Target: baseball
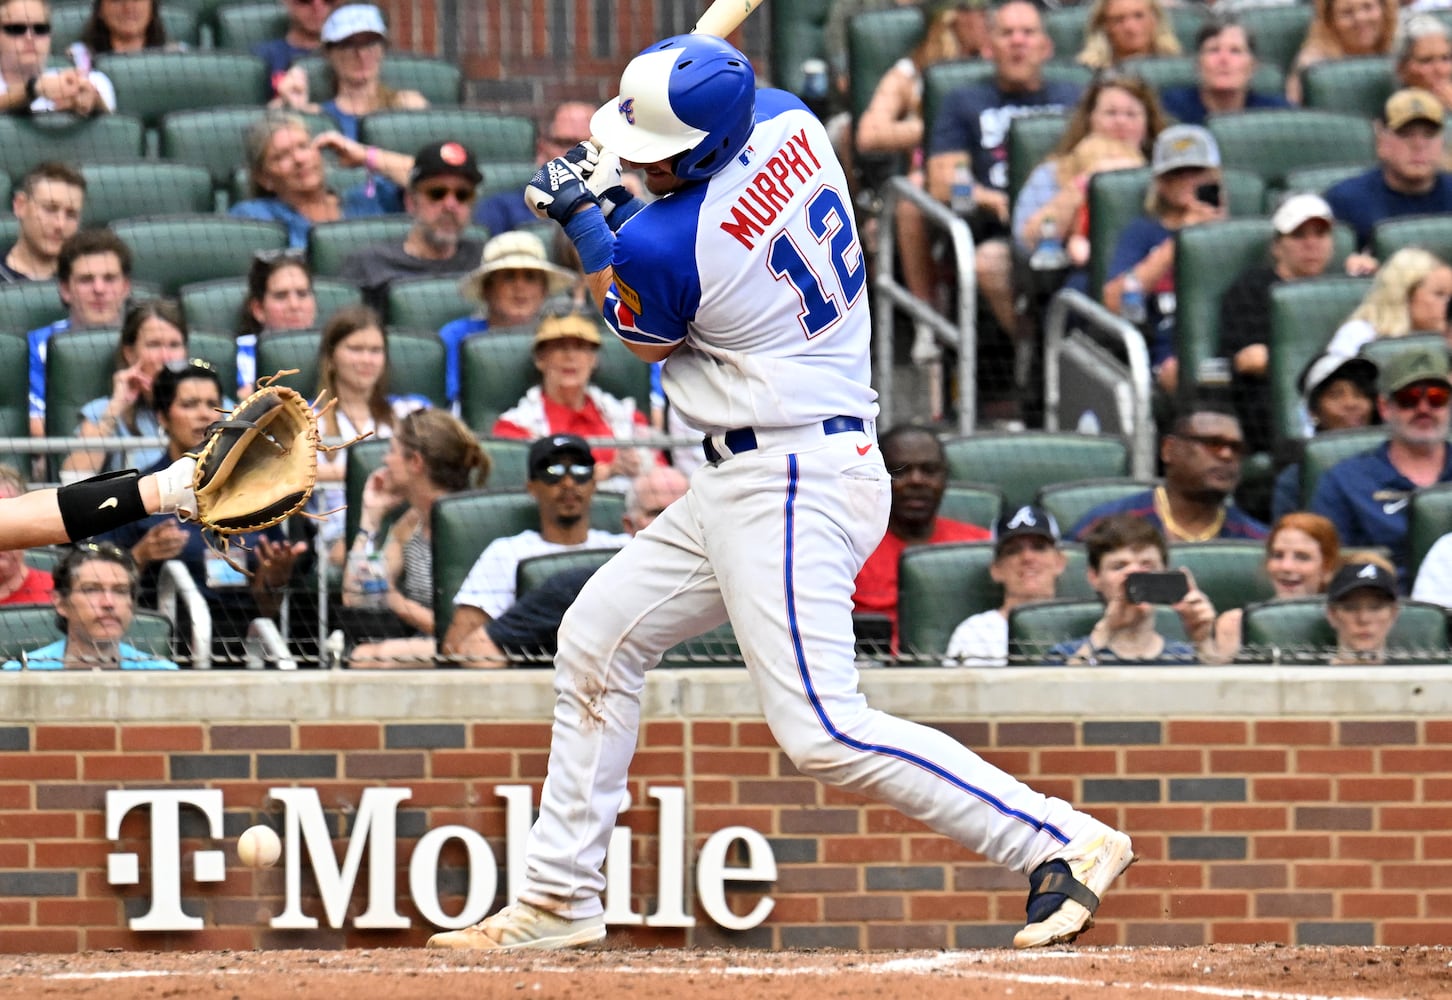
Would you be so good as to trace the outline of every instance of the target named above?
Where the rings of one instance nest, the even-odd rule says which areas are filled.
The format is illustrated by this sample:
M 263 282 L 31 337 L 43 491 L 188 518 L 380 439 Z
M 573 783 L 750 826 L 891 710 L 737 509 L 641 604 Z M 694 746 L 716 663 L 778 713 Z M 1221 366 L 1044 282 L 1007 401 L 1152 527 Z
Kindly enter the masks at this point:
M 240 835 L 237 842 L 238 855 L 243 864 L 255 867 L 271 867 L 280 857 L 282 845 L 279 836 L 270 828 L 260 824 L 249 828 Z

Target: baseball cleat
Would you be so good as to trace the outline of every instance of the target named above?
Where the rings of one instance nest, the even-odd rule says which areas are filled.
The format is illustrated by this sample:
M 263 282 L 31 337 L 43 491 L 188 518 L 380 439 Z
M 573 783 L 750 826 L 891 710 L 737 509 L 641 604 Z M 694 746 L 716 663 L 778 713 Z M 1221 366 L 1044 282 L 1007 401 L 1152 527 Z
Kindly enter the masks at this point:
M 1071 844 L 1059 855 L 1039 865 L 1030 875 L 1030 893 L 1026 909 L 1028 924 L 1013 937 L 1014 948 L 1025 949 L 1071 942 L 1083 931 L 1093 926 L 1093 915 L 1108 887 L 1135 859 L 1130 838 L 1126 834 L 1106 828 L 1104 832 L 1083 844 Z
M 603 940 L 606 932 L 603 914 L 573 920 L 524 902 L 518 902 L 508 906 L 473 926 L 454 931 L 441 932 L 430 937 L 426 944 L 430 948 L 494 950 L 531 949 L 551 950 L 582 946 Z

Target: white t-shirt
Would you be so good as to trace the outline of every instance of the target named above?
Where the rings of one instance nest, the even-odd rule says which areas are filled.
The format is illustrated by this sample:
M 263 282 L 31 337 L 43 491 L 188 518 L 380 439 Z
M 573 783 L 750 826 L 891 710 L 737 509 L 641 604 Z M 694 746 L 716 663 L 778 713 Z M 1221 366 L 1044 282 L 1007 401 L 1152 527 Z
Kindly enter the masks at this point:
M 584 542 L 576 545 L 570 545 L 546 541 L 535 529 L 492 541 L 479 557 L 454 599 L 454 605 L 480 608 L 492 619 L 498 618 L 515 602 L 516 592 L 517 566 L 522 560 L 536 556 L 576 550 L 621 548 L 629 539 L 630 535 L 590 529 Z
M 944 666 L 1003 666 L 1007 664 L 1008 648 L 1008 620 L 996 608 L 970 617 L 957 626 L 949 640 Z
M 97 91 L 100 99 L 108 112 L 116 111 L 116 97 L 113 84 L 105 74 L 93 69 L 88 75 L 88 80 Z M 39 95 L 31 104 L 32 113 L 55 111 L 54 101 Z M 60 69 L 48 69 L 41 75 L 50 76 L 59 75 Z M 0 95 L 9 91 L 3 78 L 0 76 Z
M 1428 551 L 1421 564 L 1411 594 L 1412 599 L 1434 603 L 1452 609 L 1452 532 L 1441 536 Z

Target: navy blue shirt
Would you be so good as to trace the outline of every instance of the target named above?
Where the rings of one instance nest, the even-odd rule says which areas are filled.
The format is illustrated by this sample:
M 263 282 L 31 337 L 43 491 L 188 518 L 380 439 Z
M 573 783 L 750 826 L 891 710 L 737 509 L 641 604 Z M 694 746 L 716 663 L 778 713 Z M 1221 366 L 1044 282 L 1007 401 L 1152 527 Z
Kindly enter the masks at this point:
M 1210 114 L 1203 101 L 1198 86 L 1184 86 L 1164 89 L 1160 94 L 1161 105 L 1165 111 L 1183 124 L 1204 125 Z M 1269 108 L 1288 108 L 1292 106 L 1282 96 L 1247 92 L 1244 106 L 1246 110 Z
M 1440 171 L 1431 190 L 1424 194 L 1411 195 L 1393 191 L 1387 184 L 1379 165 L 1364 173 L 1340 182 L 1325 192 L 1325 199 L 1332 209 L 1337 220 L 1345 222 L 1355 229 L 1359 248 L 1370 246 L 1373 227 L 1384 219 L 1408 215 L 1452 212 L 1452 174 Z
M 474 222 L 483 227 L 493 236 L 519 228 L 538 221 L 525 203 L 523 187 L 497 193 L 480 201 L 474 212 Z
M 283 37 L 269 40 L 255 44 L 251 50 L 252 54 L 262 59 L 267 65 L 274 94 L 278 80 L 294 63 L 315 53 L 317 49 L 294 46 Z
M 1174 271 L 1169 269 L 1156 287 L 1144 289 L 1146 321 L 1143 328 L 1152 366 L 1158 367 L 1175 353 L 1175 306 Z M 1155 217 L 1146 215 L 1129 223 L 1120 235 L 1113 252 L 1107 274 L 1107 280 L 1113 280 L 1135 266 L 1174 233 Z
M 928 155 L 965 151 L 970 153 L 976 181 L 1001 191 L 1008 188 L 1007 138 L 1012 119 L 1025 114 L 1061 112 L 1077 103 L 1082 90 L 1078 85 L 1062 82 L 1047 82 L 1037 91 L 1005 92 L 994 82 L 959 88 L 946 95 L 936 116 L 926 149 Z
M 1078 522 L 1069 534 L 1070 538 L 1082 541 L 1085 535 L 1098 521 L 1113 515 L 1127 513 L 1152 524 L 1168 538 L 1168 533 L 1156 509 L 1153 489 L 1102 504 L 1093 509 Z M 1228 502 L 1225 508 L 1226 517 L 1216 538 L 1264 540 L 1268 534 L 1268 527 Z

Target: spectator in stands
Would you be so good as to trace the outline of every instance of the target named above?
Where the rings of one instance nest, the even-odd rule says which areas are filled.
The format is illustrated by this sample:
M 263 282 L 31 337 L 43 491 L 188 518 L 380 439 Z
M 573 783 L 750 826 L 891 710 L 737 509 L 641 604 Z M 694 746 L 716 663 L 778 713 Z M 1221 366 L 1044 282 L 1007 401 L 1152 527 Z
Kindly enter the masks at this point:
M 45 280 L 55 277 L 61 248 L 79 229 L 87 183 L 81 173 L 68 165 L 47 160 L 33 167 L 22 176 L 13 194 L 12 210 L 20 226 L 17 241 L 0 259 L 0 284 L 32 280 Z
M 67 111 L 83 117 L 114 111 L 116 102 L 114 88 L 106 74 L 88 68 L 51 66 L 51 14 L 49 4 L 41 0 L 3 0 L 0 4 L 0 109 L 17 114 L 57 111 Z
M 1040 243 L 1046 224 L 1051 221 L 1061 241 L 1065 242 L 1076 267 L 1082 268 L 1088 261 L 1087 224 L 1087 188 L 1093 173 L 1143 165 L 1152 152 L 1155 139 L 1167 124 L 1153 89 L 1138 76 L 1113 72 L 1098 74 L 1077 105 L 1055 150 L 1030 173 L 1013 208 L 1013 230 L 1019 249 L 1027 255 Z
M 126 670 L 178 670 L 177 663 L 142 651 L 122 641 L 132 623 L 138 588 L 137 568 L 128 554 L 113 544 L 85 542 L 70 550 L 56 568 L 54 592 L 50 600 L 56 611 L 57 625 L 66 635 L 56 642 L 22 654 L 21 660 L 6 661 L 1 670 L 119 669 Z
M 305 542 L 288 543 L 281 525 L 233 538 L 229 554 L 234 560 L 245 560 L 250 580 L 215 550 L 194 521 L 182 521 L 170 515 L 154 515 L 108 533 L 105 537 L 130 552 L 142 574 L 142 592 L 147 603 L 153 603 L 162 563 L 170 559 L 181 559 L 211 609 L 214 637 L 228 642 L 244 636 L 249 622 L 260 614 L 275 614 L 299 556 L 307 550 Z M 151 390 L 157 422 L 169 443 L 154 466 L 161 469 L 199 448 L 224 401 L 220 379 L 214 368 L 204 362 L 193 360 L 168 365 L 157 374 Z
M 1160 95 L 1165 111 L 1183 124 L 1203 125 L 1211 114 L 1221 114 L 1261 108 L 1284 108 L 1290 105 L 1280 94 L 1263 94 L 1250 89 L 1257 66 L 1256 44 L 1253 34 L 1231 14 L 1214 14 L 1196 32 L 1197 85 L 1165 88 Z
M 472 660 L 488 650 L 485 626 L 508 610 L 516 598 L 516 570 L 520 561 L 537 555 L 583 549 L 620 548 L 630 536 L 590 528 L 590 510 L 595 494 L 595 461 L 588 442 L 573 434 L 554 434 L 534 441 L 526 458 L 529 478 L 526 489 L 539 505 L 540 529 L 496 539 L 485 548 L 454 599 L 454 613 L 440 652 Z
M 368 639 L 352 649 L 349 667 L 433 666 L 435 656 L 431 512 L 435 501 L 452 493 L 486 486 L 491 461 L 470 429 L 447 411 L 430 408 L 413 411 L 400 419 L 382 467 L 370 474 L 363 492 L 358 531 L 345 566 L 340 626 L 350 640 Z M 364 590 L 369 553 L 380 552 L 388 585 L 381 602 Z M 385 519 L 396 514 L 385 530 Z
M 1271 529 L 1265 544 L 1265 572 L 1273 587 L 1276 600 L 1315 596 L 1325 592 L 1341 561 L 1340 542 L 1335 526 L 1323 516 L 1297 510 L 1279 518 Z M 1208 662 L 1228 663 L 1234 660 L 1242 645 L 1243 607 L 1234 607 L 1222 611 L 1215 622 L 1212 643 L 1200 652 Z
M 1298 384 L 1308 422 L 1308 432 L 1312 435 L 1334 430 L 1364 427 L 1381 421 L 1377 412 L 1377 365 L 1368 359 L 1357 356 L 1348 358 L 1327 354 L 1314 359 L 1301 374 Z M 1305 442 L 1299 442 L 1299 447 L 1293 446 L 1287 463 L 1276 476 L 1272 499 L 1272 519 L 1278 521 L 1284 516 L 1301 508 L 1301 455 Z
M 602 345 L 599 322 L 591 314 L 569 311 L 543 316 L 536 329 L 533 344 L 534 365 L 540 374 L 540 384 L 529 389 L 519 401 L 499 416 L 491 431 L 492 436 L 528 440 L 551 434 L 578 435 L 585 438 L 626 440 L 649 434 L 648 415 L 641 412 L 633 398 L 619 399 L 592 382 Z M 623 488 L 642 468 L 660 459 L 659 454 L 643 448 L 597 445 L 593 447 L 595 477 L 604 489 Z
M 1367 343 L 1376 339 L 1399 338 L 1415 332 L 1442 332 L 1445 336 L 1448 330 L 1447 308 L 1452 296 L 1452 267 L 1427 251 L 1412 246 L 1395 252 L 1377 271 L 1371 287 L 1358 307 L 1338 329 L 1326 347 L 1325 354 L 1341 357 L 1353 356 Z
M 1175 355 L 1174 294 L 1175 235 L 1183 228 L 1224 217 L 1219 148 L 1209 132 L 1198 126 L 1178 125 L 1165 129 L 1155 140 L 1152 164 L 1153 179 L 1145 200 L 1146 214 L 1130 223 L 1121 234 L 1112 254 L 1103 295 L 1105 306 L 1120 313 L 1127 280 L 1131 274 L 1144 296 L 1146 341 L 1158 387 L 1172 394 L 1178 386 L 1178 360 Z
M 1087 580 L 1105 602 L 1105 612 L 1088 635 L 1057 644 L 1048 652 L 1048 661 L 1079 665 L 1106 665 L 1136 663 L 1198 663 L 1200 649 L 1211 643 L 1215 619 L 1215 607 L 1190 577 L 1186 596 L 1171 606 L 1179 617 L 1189 642 L 1168 639 L 1157 630 L 1155 605 L 1128 601 L 1125 591 L 1125 579 L 1132 573 L 1165 571 L 1170 559 L 1164 536 L 1150 520 L 1130 514 L 1118 514 L 1098 522 L 1085 539 L 1088 563 Z
M 1404 88 L 1419 88 L 1433 94 L 1441 103 L 1445 113 L 1452 108 L 1452 29 L 1437 17 L 1426 13 L 1412 13 L 1402 19 L 1397 32 L 1394 48 L 1397 82 Z M 1444 128 L 1442 169 L 1452 167 L 1452 137 Z
M 31 434 L 36 437 L 45 437 L 45 368 L 48 342 L 53 335 L 73 330 L 121 326 L 123 310 L 130 295 L 131 252 L 125 243 L 109 229 L 81 230 L 64 242 L 57 258 L 56 276 L 59 297 L 69 310 L 66 318 L 28 332 L 29 358 L 29 399 Z
M 977 291 L 1004 335 L 996 343 L 979 327 L 979 368 L 989 376 L 979 388 L 994 388 L 993 381 L 1011 387 L 1014 350 L 1010 342 L 1021 334 L 1013 300 L 1011 249 L 1007 238 L 1009 223 L 1007 140 L 1012 119 L 1025 114 L 1062 112 L 1079 98 L 1079 86 L 1043 80 L 1043 67 L 1055 54 L 1038 8 L 1026 0 L 1013 0 L 991 10 L 988 55 L 995 67 L 991 81 L 965 86 L 945 96 L 927 145 L 927 190 L 936 200 L 949 203 L 957 169 L 966 164 L 971 167 Z
M 1173 542 L 1197 542 L 1217 538 L 1264 539 L 1267 527 L 1240 510 L 1231 499 L 1240 482 L 1245 443 L 1238 420 L 1233 414 L 1203 402 L 1194 402 L 1177 418 L 1160 442 L 1160 458 L 1164 468 L 1163 485 L 1100 505 L 1085 515 L 1070 533 L 1073 538 L 1084 541 L 1099 522 L 1114 514 L 1131 514 L 1150 523 Z
M 161 0 L 92 0 L 91 15 L 81 30 L 80 42 L 91 55 L 106 53 L 127 54 L 152 49 L 178 49 L 182 46 L 170 44 L 160 9 Z
M 321 334 L 317 366 L 319 382 L 315 398 L 336 399 L 336 404 L 321 419 L 319 429 L 325 438 L 351 440 L 365 433 L 381 439 L 392 437 L 401 420 L 408 414 L 429 405 L 429 401 L 417 395 L 391 395 L 388 391 L 388 342 L 384 325 L 376 312 L 365 305 L 342 308 L 330 317 Z M 317 515 L 326 518 L 319 527 L 319 543 L 334 565 L 343 565 L 346 453 L 319 454 L 318 483 L 310 509 Z
M 297 62 L 316 53 L 321 43 L 322 26 L 337 4 L 337 0 L 280 0 L 289 18 L 284 35 L 254 44 L 251 51 L 267 64 L 275 93 L 283 75 Z
M 81 409 L 81 421 L 76 433 L 79 437 L 155 438 L 163 434 L 159 411 L 153 404 L 153 381 L 171 363 L 185 361 L 188 342 L 188 330 L 178 304 L 170 299 L 152 299 L 140 303 L 128 310 L 120 332 L 110 395 L 92 400 Z M 126 468 L 142 468 L 154 463 L 161 456 L 161 449 L 145 446 L 118 452 L 80 450 L 69 453 L 62 466 L 62 475 L 78 477 Z
M 1320 476 L 1308 509 L 1329 518 L 1337 528 L 1344 546 L 1381 547 L 1390 551 L 1404 589 L 1410 587 L 1406 549 L 1409 501 L 1418 489 L 1452 480 L 1452 453 L 1447 444 L 1452 393 L 1446 349 L 1411 347 L 1392 356 L 1380 367 L 1378 409 L 1390 433 L 1387 441 L 1370 451 L 1344 459 Z
M 1322 61 L 1358 56 L 1387 55 L 1392 52 L 1399 12 L 1399 4 L 1394 0 L 1315 0 L 1315 12 L 1304 43 L 1294 59 L 1287 81 L 1287 97 L 1294 104 L 1301 104 L 1302 92 L 1301 73 L 1308 67 Z
M 854 614 L 885 615 L 892 623 L 892 643 L 897 644 L 898 573 L 900 556 L 906 548 L 917 545 L 986 540 L 991 534 L 985 528 L 940 516 L 939 510 L 948 482 L 947 459 L 941 442 L 929 428 L 907 423 L 884 432 L 878 444 L 892 482 L 889 520 L 885 536 L 857 574 L 853 603 Z
M 957 625 L 949 640 L 943 666 L 1002 666 L 1009 662 L 1008 616 L 1016 606 L 1055 598 L 1057 582 L 1068 564 L 1061 547 L 1059 527 L 1052 515 L 1041 507 L 1030 505 L 1002 514 L 994 528 L 994 558 L 989 570 L 992 580 L 1003 588 L 1004 597 L 1001 606 L 972 616 Z
M 566 101 L 556 106 L 550 119 L 539 124 L 536 139 L 536 166 L 541 166 L 553 158 L 564 155 L 590 136 L 590 119 L 596 109 L 595 105 L 580 101 Z M 539 219 L 529 210 L 520 188 L 501 191 L 478 202 L 473 217 L 475 223 L 482 226 L 493 236 L 536 223 Z
M 598 566 L 587 566 L 559 571 L 518 599 L 500 616 L 490 620 L 472 636 L 473 644 L 469 659 L 458 664 L 465 667 L 494 668 L 509 666 L 549 666 L 557 648 L 557 636 L 562 617 Z M 672 503 L 687 493 L 687 477 L 673 466 L 654 466 L 638 475 L 627 492 L 623 525 L 626 535 L 632 536 L 645 529 Z
M 1387 641 L 1401 611 L 1396 571 L 1381 558 L 1367 556 L 1343 566 L 1335 575 L 1328 590 L 1326 616 L 1336 634 L 1336 650 L 1329 661 L 1329 665 L 1363 665 L 1385 663 L 1387 658 Z
M 355 251 L 345 260 L 339 277 L 361 288 L 366 302 L 381 312 L 387 308 L 387 290 L 394 280 L 413 277 L 456 275 L 470 271 L 482 254 L 482 242 L 462 235 L 468 227 L 477 189 L 483 178 L 473 154 L 464 146 L 454 140 L 429 143 L 416 153 L 404 195 L 404 206 L 413 221 L 409 230 L 401 239 L 380 241 Z
M 1271 219 L 1274 232 L 1270 246 L 1270 261 L 1249 266 L 1223 294 L 1220 309 L 1220 352 L 1230 359 L 1235 400 L 1250 451 L 1265 451 L 1270 445 L 1273 426 L 1269 384 L 1271 288 L 1277 284 L 1322 276 L 1332 260 L 1334 214 L 1324 199 L 1314 193 L 1293 194 L 1280 204 Z M 1345 262 L 1348 274 L 1365 274 L 1375 270 L 1375 260 L 1356 253 Z
M 1077 57 L 1078 62 L 1097 70 L 1116 66 L 1133 57 L 1178 55 L 1182 51 L 1170 19 L 1160 0 L 1095 0 L 1087 13 L 1084 45 Z
M 53 588 L 53 579 L 49 572 L 29 566 L 25 559 L 25 550 L 0 551 L 0 605 L 40 603 L 50 603 Z M 28 492 L 26 479 L 11 466 L 0 466 L 0 498 L 11 498 L 20 496 Z
M 248 169 L 249 197 L 231 206 L 230 215 L 283 223 L 288 230 L 290 246 L 304 250 L 313 224 L 388 213 L 402 204 L 395 175 L 405 162 L 411 167 L 411 158 L 362 146 L 332 132 L 312 139 L 305 120 L 296 114 L 274 111 L 263 116 L 245 130 L 244 143 Z M 385 176 L 370 184 L 359 185 L 340 195 L 327 187 L 322 149 L 339 150 L 347 164 L 355 153 L 358 162 L 374 161 Z
M 1403 215 L 1452 212 L 1452 175 L 1440 169 L 1443 146 L 1444 109 L 1438 98 L 1426 91 L 1410 87 L 1394 93 L 1385 104 L 1384 112 L 1375 129 L 1378 166 L 1333 185 L 1324 195 L 1339 219 L 1351 225 L 1356 232 L 1359 247 L 1369 247 L 1376 223 Z
M 381 76 L 388 39 L 387 30 L 380 9 L 370 4 L 346 4 L 335 9 L 324 23 L 321 34 L 322 48 L 326 60 L 330 97 L 318 104 L 309 99 L 307 76 L 300 65 L 288 70 L 277 84 L 277 96 L 272 105 L 302 112 L 326 114 L 335 124 L 339 132 L 350 139 L 358 140 L 360 120 L 372 112 L 387 110 L 414 110 L 428 108 L 428 100 L 415 90 L 394 90 L 384 85 Z
M 317 325 L 317 303 L 311 274 L 304 251 L 289 248 L 281 251 L 260 251 L 254 255 L 247 277 L 247 293 L 239 312 L 237 331 L 237 370 L 239 399 L 249 395 L 256 381 L 255 360 L 257 338 L 264 333 L 314 329 Z

